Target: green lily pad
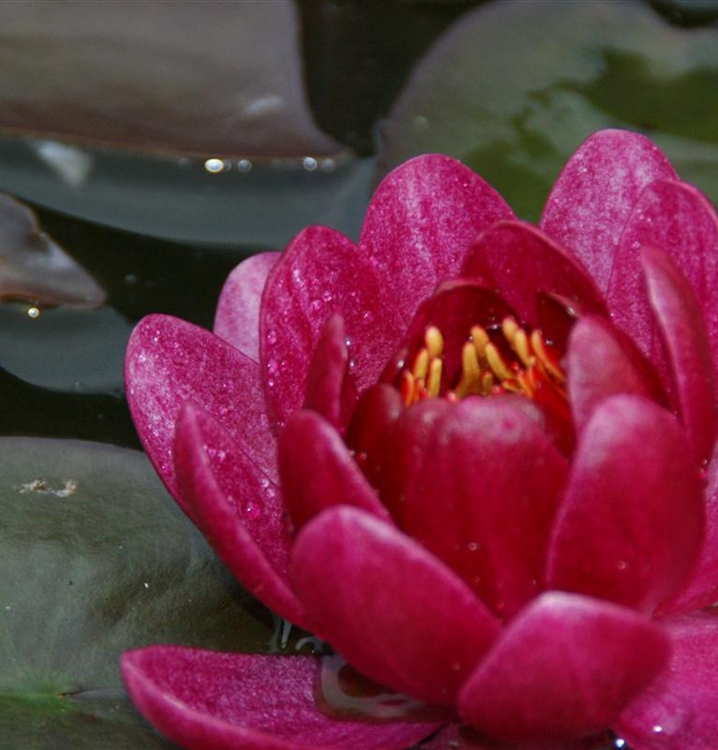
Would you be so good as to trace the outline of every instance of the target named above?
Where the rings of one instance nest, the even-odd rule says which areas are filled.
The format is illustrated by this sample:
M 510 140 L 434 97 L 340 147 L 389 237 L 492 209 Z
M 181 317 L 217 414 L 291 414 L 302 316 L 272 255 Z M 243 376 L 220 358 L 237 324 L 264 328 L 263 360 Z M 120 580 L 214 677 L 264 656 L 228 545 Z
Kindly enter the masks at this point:
M 272 628 L 267 615 L 234 581 L 161 486 L 143 453 L 100 444 L 32 438 L 1 438 L 0 443 L 0 735 L 2 747 L 64 750 L 170 748 L 127 703 L 118 671 L 118 658 L 124 650 L 158 642 L 254 652 L 266 651 Z
M 462 159 L 499 189 L 521 217 L 535 220 L 560 167 L 585 137 L 603 127 L 622 127 L 645 132 L 668 154 L 682 178 L 692 182 L 718 201 L 718 106 L 714 93 L 718 88 L 718 29 L 683 29 L 672 26 L 646 4 L 629 1 L 605 3 L 600 0 L 536 0 L 527 3 L 494 2 L 460 18 L 444 35 L 413 72 L 384 129 L 380 161 L 382 172 L 418 153 L 436 150 Z

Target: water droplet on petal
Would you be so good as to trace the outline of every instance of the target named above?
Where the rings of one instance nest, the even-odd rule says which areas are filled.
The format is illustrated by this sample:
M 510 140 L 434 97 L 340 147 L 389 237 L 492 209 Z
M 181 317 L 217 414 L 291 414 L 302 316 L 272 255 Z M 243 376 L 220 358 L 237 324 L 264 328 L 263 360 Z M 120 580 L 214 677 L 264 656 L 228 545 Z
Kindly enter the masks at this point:
M 259 506 L 255 503 L 249 500 L 245 505 L 244 509 L 244 513 L 245 517 L 249 520 L 256 520 L 259 516 L 261 511 Z

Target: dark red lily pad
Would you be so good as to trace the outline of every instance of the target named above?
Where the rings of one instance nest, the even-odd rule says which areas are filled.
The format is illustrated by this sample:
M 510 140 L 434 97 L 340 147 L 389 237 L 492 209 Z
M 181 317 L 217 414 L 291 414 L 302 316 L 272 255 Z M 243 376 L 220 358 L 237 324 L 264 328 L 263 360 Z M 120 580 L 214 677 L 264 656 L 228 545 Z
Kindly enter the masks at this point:
M 0 7 L 0 65 L 4 73 L 0 82 L 0 128 L 7 131 L 146 150 L 223 155 L 297 155 L 336 153 L 341 147 L 315 126 L 306 101 L 302 77 L 298 12 L 293 3 L 283 0 L 267 3 L 186 2 L 89 4 L 16 5 Z

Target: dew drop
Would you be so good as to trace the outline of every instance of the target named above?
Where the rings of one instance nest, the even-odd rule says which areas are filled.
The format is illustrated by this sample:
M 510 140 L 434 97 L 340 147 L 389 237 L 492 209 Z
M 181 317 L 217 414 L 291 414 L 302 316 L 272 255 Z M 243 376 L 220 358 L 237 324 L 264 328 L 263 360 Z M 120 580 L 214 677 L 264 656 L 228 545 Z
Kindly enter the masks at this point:
M 467 545 L 467 549 L 471 552 L 475 552 L 479 550 L 480 546 L 477 542 L 469 542 Z
M 370 310 L 364 310 L 361 314 L 361 318 L 362 322 L 367 323 L 371 323 L 374 319 L 374 313 Z
M 276 489 L 272 486 L 271 485 L 264 489 L 264 495 L 267 499 L 271 500 L 275 498 L 276 494 Z
M 305 157 L 302 163 L 305 170 L 311 172 L 316 171 L 318 164 L 317 160 L 313 157 Z
M 33 318 L 31 319 L 36 319 L 40 316 L 40 312 L 39 308 L 33 306 L 33 307 L 28 308 L 27 313 L 28 317 Z
M 656 734 L 660 734 L 664 731 L 662 726 L 657 724 L 652 727 L 652 731 Z
M 323 158 L 320 162 L 320 167 L 321 171 L 329 173 L 330 172 L 334 172 L 336 168 L 336 164 L 333 158 Z
M 273 345 L 277 343 L 277 334 L 275 330 L 271 330 L 267 332 L 266 337 L 267 342 L 271 345 Z
M 322 293 L 321 297 L 324 302 L 331 302 L 333 299 L 333 295 L 330 290 L 326 290 Z
M 249 520 L 256 520 L 260 514 L 260 510 L 259 506 L 255 503 L 250 501 L 245 504 L 244 513 L 245 517 Z
M 237 163 L 238 170 L 242 173 L 247 173 L 251 171 L 253 166 L 251 161 L 247 159 L 240 159 Z
M 461 668 L 461 664 L 458 662 L 453 662 L 451 665 L 451 669 L 456 672 L 458 672 Z
M 270 359 L 267 363 L 266 367 L 267 371 L 270 375 L 274 375 L 278 374 L 279 370 L 279 362 L 275 359 Z
M 617 569 L 620 570 L 625 570 L 629 567 L 627 561 L 623 560 L 619 560 L 616 564 Z
M 218 174 L 222 172 L 227 168 L 227 164 L 224 160 L 217 158 L 209 158 L 204 162 L 204 167 L 207 172 L 211 174 Z

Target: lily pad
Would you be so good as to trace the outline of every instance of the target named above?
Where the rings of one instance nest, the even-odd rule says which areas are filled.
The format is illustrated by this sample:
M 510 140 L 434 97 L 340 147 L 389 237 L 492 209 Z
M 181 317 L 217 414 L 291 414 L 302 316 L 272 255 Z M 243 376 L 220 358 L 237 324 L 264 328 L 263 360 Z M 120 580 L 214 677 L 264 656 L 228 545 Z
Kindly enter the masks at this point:
M 50 304 L 65 304 L 83 308 L 95 308 L 103 304 L 106 298 L 104 290 L 56 243 L 42 231 L 33 212 L 27 207 L 0 192 L 0 297 L 16 297 L 37 299 Z
M 46 308 L 24 304 L 0 304 L 0 336 L 4 342 L 0 352 L 0 366 L 17 377 L 31 384 L 50 389 L 74 392 L 121 392 L 124 349 L 132 327 L 117 310 L 109 305 L 93 311 L 64 308 Z
M 265 651 L 272 631 L 268 619 L 214 557 L 201 536 L 175 506 L 142 453 L 94 443 L 24 438 L 1 438 L 0 449 L 0 735 L 4 747 L 68 750 L 170 748 L 127 704 L 116 663 L 123 650 L 159 642 L 250 652 Z
M 522 218 L 537 219 L 546 195 L 562 164 L 588 134 L 604 127 L 621 127 L 646 132 L 667 154 L 684 180 L 691 181 L 718 201 L 718 106 L 714 93 L 718 87 L 718 28 L 688 29 L 673 27 L 648 5 L 628 0 L 607 3 L 599 0 L 535 0 L 531 2 L 494 2 L 467 14 L 454 24 L 417 66 L 385 125 L 379 162 L 381 173 L 418 152 L 439 151 L 462 159 L 499 189 Z
M 302 77 L 298 10 L 290 0 L 230 3 L 219 0 L 198 3 L 169 0 L 157 3 L 17 3 L 0 5 L 0 129 L 64 140 L 98 143 L 137 149 L 210 155 L 296 155 L 337 153 L 342 147 L 315 126 L 306 99 Z
M 356 158 L 347 152 L 333 156 L 266 159 L 246 158 L 201 159 L 78 146 L 74 147 L 75 157 L 85 159 L 91 166 L 82 178 L 69 177 L 44 155 L 49 143 L 0 136 L 0 189 L 33 203 L 80 218 L 149 236 L 184 242 L 228 246 L 262 244 L 279 249 L 307 224 L 323 223 L 356 236 L 369 196 L 374 159 Z

